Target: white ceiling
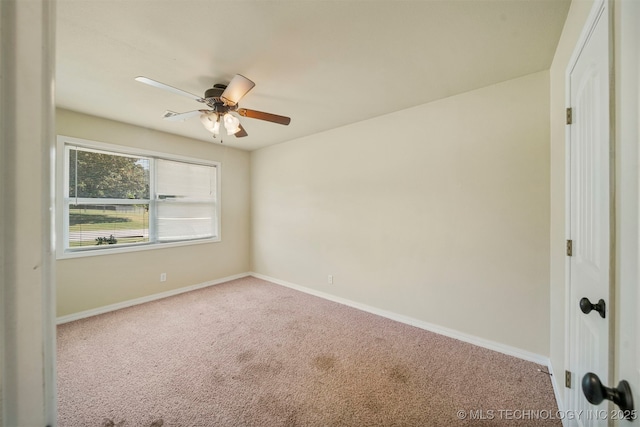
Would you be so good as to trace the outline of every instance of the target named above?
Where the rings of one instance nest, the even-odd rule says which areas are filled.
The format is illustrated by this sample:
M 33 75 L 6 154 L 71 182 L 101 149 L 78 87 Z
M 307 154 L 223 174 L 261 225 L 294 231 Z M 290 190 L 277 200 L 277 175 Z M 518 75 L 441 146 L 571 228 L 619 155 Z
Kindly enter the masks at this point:
M 571 0 L 510 0 L 336 1 L 296 0 L 292 1 L 148 0 L 58 0 L 56 104 L 60 107 L 206 141 L 214 141 L 196 117 L 184 122 L 165 122 L 160 118 L 166 109 L 181 112 L 203 108 L 201 103 L 133 81 L 140 74 L 198 95 L 215 83 L 228 83 L 237 72 L 256 82 L 256 87 L 241 100 L 240 106 L 292 117 L 289 127 L 248 118 L 240 119 L 249 136 L 244 138 L 224 137 L 224 145 L 252 150 L 334 128 L 539 71 L 549 68 Z

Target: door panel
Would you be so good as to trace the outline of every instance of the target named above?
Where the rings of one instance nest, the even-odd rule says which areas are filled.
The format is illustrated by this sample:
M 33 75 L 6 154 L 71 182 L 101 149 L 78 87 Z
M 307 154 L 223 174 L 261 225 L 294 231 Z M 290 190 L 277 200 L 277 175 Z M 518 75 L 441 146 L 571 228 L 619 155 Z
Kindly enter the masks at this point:
M 608 8 L 606 2 L 600 2 L 584 43 L 569 75 L 570 97 L 573 118 L 569 133 L 570 137 L 570 237 L 573 241 L 573 253 L 570 259 L 570 338 L 569 365 L 572 372 L 572 387 L 569 391 L 569 409 L 583 411 L 584 415 L 576 420 L 577 425 L 592 426 L 607 426 L 607 420 L 586 416 L 596 410 L 608 410 L 607 401 L 595 406 L 586 401 L 581 389 L 581 380 L 587 372 L 594 372 L 605 385 L 609 382 L 609 337 L 610 317 L 607 312 L 604 319 L 595 311 L 585 314 L 579 309 L 579 302 L 584 296 L 594 303 L 602 298 L 609 307 L 610 271 L 610 165 L 609 86 L 609 39 Z

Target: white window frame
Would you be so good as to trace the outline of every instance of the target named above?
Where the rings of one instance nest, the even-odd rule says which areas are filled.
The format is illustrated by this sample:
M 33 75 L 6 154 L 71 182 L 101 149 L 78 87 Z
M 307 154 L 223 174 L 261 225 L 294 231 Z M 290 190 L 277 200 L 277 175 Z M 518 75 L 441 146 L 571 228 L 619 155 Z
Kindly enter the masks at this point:
M 221 242 L 221 162 L 193 158 L 95 141 L 66 136 L 57 135 L 55 182 L 57 203 L 56 208 L 56 249 L 57 259 L 74 258 L 140 251 L 218 242 Z M 215 201 L 216 235 L 210 238 L 165 242 L 153 241 L 123 245 L 103 245 L 70 250 L 66 247 L 69 237 L 69 218 L 66 198 L 65 183 L 69 172 L 66 157 L 66 146 L 73 146 L 85 149 L 150 159 L 150 199 L 139 200 L 143 204 L 149 203 L 149 229 L 150 237 L 156 234 L 154 229 L 155 223 L 150 215 L 155 215 L 156 205 L 154 186 L 155 182 L 154 160 L 159 159 L 215 167 L 216 173 L 216 197 Z M 105 202 L 115 201 L 106 198 Z M 77 201 L 83 201 L 80 197 Z

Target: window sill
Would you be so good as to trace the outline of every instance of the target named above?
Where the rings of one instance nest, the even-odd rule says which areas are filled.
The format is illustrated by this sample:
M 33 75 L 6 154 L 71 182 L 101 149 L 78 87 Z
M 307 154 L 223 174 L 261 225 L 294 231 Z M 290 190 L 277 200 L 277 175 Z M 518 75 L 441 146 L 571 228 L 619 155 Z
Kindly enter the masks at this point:
M 220 237 L 215 237 L 213 238 L 187 241 L 160 243 L 152 243 L 118 247 L 89 250 L 71 251 L 67 252 L 59 251 L 56 255 L 56 260 L 79 258 L 117 254 L 162 249 L 187 246 L 214 243 L 221 241 Z

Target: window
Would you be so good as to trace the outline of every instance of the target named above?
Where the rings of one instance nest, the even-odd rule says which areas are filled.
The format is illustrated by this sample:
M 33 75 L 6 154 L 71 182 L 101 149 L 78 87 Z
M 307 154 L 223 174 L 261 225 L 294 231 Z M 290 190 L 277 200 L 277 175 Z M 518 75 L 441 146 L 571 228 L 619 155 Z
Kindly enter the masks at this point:
M 59 136 L 58 141 L 58 156 L 59 201 L 62 206 L 59 233 L 58 252 L 61 257 L 69 257 L 145 249 L 162 245 L 171 245 L 219 241 L 219 163 L 183 158 Z

